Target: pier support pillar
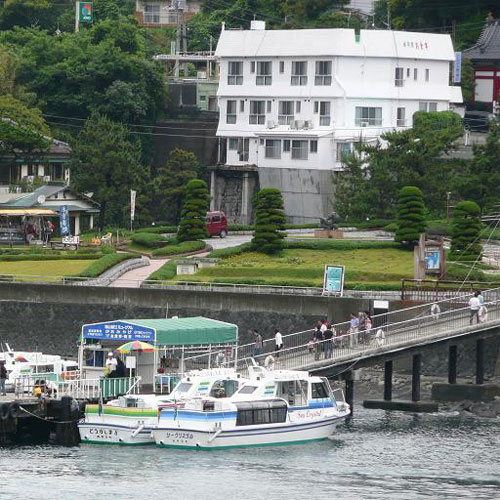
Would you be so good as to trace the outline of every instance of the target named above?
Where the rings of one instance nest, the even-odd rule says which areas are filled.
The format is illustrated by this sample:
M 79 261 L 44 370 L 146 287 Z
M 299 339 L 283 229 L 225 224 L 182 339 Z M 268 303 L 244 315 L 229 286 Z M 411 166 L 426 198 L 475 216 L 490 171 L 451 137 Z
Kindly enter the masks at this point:
M 384 371 L 384 401 L 392 401 L 392 382 L 393 368 L 393 364 L 392 360 L 390 360 L 385 362 Z
M 412 401 L 416 402 L 420 400 L 420 390 L 421 368 L 421 364 L 422 358 L 421 354 L 413 354 L 412 371 Z
M 354 374 L 351 370 L 345 374 L 345 395 L 346 403 L 348 403 L 350 407 L 351 411 L 351 416 L 353 415 L 354 405 Z
M 449 355 L 448 378 L 448 384 L 456 384 L 457 380 L 457 345 L 449 345 Z
M 484 339 L 481 338 L 476 340 L 476 384 L 484 384 Z

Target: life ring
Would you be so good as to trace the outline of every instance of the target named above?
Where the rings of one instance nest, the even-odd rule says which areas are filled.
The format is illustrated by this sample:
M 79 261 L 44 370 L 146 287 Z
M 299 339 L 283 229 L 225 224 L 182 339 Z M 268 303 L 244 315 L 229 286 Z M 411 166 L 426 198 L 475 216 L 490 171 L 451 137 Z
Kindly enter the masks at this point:
M 275 358 L 270 354 L 265 358 L 264 362 L 264 366 L 266 369 L 273 370 L 275 361 Z
M 15 402 L 14 402 L 10 404 L 9 409 L 10 418 L 15 419 L 20 415 L 20 407 L 19 403 Z
M 487 306 L 482 305 L 479 310 L 478 313 L 478 318 L 480 322 L 484 322 L 487 321 L 488 317 L 488 309 L 485 307 Z
M 10 414 L 10 405 L 7 403 L 5 403 L 0 406 L 0 420 L 2 420 L 4 421 L 8 419 Z
M 438 304 L 433 304 L 431 307 L 430 312 L 432 317 L 437 320 L 439 318 L 441 311 L 441 310 Z

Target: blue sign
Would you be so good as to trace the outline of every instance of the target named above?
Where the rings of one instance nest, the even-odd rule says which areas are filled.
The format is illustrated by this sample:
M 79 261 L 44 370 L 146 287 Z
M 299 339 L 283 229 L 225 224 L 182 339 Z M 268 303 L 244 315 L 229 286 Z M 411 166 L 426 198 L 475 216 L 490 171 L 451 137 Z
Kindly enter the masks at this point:
M 324 292 L 331 293 L 339 293 L 341 296 L 343 292 L 344 278 L 344 266 L 330 266 L 325 266 L 324 283 Z
M 455 52 L 455 60 L 453 70 L 453 83 L 460 83 L 461 81 L 462 59 L 462 52 Z
M 148 327 L 137 325 L 122 321 L 116 321 L 112 322 L 109 322 L 84 325 L 82 329 L 83 338 L 86 339 L 126 341 L 132 341 L 136 340 L 148 342 L 153 342 L 155 339 L 155 330 Z
M 61 237 L 70 234 L 70 222 L 68 206 L 64 205 L 59 207 L 59 223 Z
M 440 251 L 438 250 L 434 250 L 430 251 L 425 251 L 424 259 L 425 261 L 425 268 L 428 270 L 439 270 L 440 266 Z

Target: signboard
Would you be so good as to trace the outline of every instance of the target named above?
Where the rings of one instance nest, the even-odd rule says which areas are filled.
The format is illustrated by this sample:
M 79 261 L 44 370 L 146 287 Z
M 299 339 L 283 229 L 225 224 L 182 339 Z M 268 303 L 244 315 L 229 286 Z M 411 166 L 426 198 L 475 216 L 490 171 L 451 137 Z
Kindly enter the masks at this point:
M 136 191 L 134 190 L 130 190 L 131 198 L 130 213 L 131 221 L 134 221 L 135 215 L 136 195 Z
M 83 1 L 79 1 L 79 18 L 80 22 L 91 23 L 93 22 L 93 6 L 92 2 Z
M 334 266 L 326 265 L 325 268 L 323 293 L 336 293 L 341 295 L 343 294 L 344 278 L 344 266 Z
M 427 250 L 426 248 L 424 256 L 425 264 L 425 269 L 428 270 L 439 270 L 440 268 L 440 255 L 441 253 L 439 249 L 435 249 Z
M 126 361 L 125 365 L 127 369 L 135 369 L 136 367 L 136 359 L 138 359 L 134 356 L 126 356 Z
M 66 205 L 62 205 L 59 209 L 59 225 L 61 237 L 70 234 L 70 222 L 68 206 Z
M 461 81 L 462 56 L 462 52 L 455 52 L 455 60 L 453 70 L 453 83 L 460 83 Z
M 106 340 L 129 341 L 138 340 L 148 342 L 153 342 L 155 339 L 155 330 L 151 328 L 133 324 L 122 321 L 113 321 L 111 322 L 99 323 L 87 325 L 84 325 L 82 329 L 83 338 L 86 339 Z

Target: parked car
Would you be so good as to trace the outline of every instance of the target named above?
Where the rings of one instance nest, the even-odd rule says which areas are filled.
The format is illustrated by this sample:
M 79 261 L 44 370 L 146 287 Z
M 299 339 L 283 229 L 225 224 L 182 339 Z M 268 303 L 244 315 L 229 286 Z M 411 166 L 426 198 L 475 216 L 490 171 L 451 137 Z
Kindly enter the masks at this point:
M 496 120 L 495 115 L 486 111 L 466 111 L 464 117 L 463 121 L 465 129 L 471 132 L 488 132 L 489 128 L 490 122 Z
M 224 212 L 218 211 L 214 211 L 212 212 L 207 212 L 206 221 L 206 225 L 207 231 L 210 237 L 215 236 L 220 236 L 221 239 L 227 236 L 227 220 Z

